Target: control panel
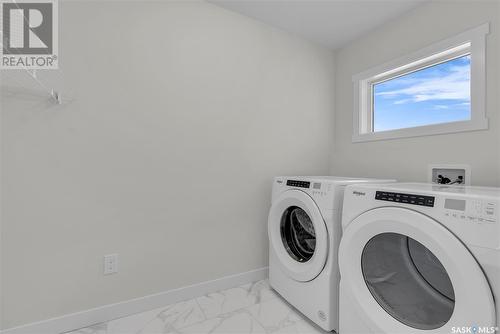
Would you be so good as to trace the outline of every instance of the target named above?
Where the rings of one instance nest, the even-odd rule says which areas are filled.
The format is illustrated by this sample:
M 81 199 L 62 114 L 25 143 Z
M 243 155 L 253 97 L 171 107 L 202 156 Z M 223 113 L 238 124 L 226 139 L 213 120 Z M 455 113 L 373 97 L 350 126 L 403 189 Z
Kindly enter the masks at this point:
M 476 200 L 467 200 L 446 198 L 444 205 L 445 210 L 443 215 L 448 218 L 452 218 L 460 221 L 474 223 L 495 223 L 497 219 L 496 216 L 497 210 L 496 203 L 492 201 Z
M 434 207 L 435 197 L 431 196 L 418 195 L 414 194 L 399 193 L 391 192 L 380 191 L 376 191 L 375 199 L 385 201 L 402 203 L 416 205 L 431 207 Z
M 287 180 L 286 185 L 288 186 L 304 188 L 310 188 L 310 182 L 306 181 L 292 180 Z

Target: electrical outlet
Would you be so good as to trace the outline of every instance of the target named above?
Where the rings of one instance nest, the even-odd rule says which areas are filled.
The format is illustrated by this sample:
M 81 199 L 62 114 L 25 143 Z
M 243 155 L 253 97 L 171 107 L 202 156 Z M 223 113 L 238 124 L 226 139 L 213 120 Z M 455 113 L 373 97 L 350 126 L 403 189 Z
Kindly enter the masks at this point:
M 429 182 L 439 184 L 467 185 L 470 185 L 471 175 L 470 170 L 470 166 L 466 165 L 429 165 Z
M 104 256 L 104 262 L 103 271 L 104 275 L 108 275 L 110 274 L 117 273 L 118 271 L 118 254 L 109 254 Z

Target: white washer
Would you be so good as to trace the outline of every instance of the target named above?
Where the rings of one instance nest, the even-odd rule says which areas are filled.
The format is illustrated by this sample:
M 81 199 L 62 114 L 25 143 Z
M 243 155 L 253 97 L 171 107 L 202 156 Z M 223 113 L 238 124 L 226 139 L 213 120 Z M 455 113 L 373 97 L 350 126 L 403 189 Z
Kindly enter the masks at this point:
M 273 186 L 272 201 L 268 222 L 268 232 L 270 243 L 269 276 L 270 285 L 291 304 L 310 319 L 326 330 L 336 330 L 338 326 L 338 287 L 339 279 L 337 254 L 341 231 L 341 212 L 344 187 L 349 184 L 364 182 L 385 182 L 385 180 L 333 177 L 275 177 Z
M 347 187 L 345 193 L 342 224 L 343 234 L 339 249 L 340 287 L 340 334 L 358 333 L 472 333 L 494 333 L 500 318 L 500 237 L 499 211 L 500 207 L 500 188 L 448 186 L 443 186 L 428 184 L 403 183 L 386 185 L 358 185 Z

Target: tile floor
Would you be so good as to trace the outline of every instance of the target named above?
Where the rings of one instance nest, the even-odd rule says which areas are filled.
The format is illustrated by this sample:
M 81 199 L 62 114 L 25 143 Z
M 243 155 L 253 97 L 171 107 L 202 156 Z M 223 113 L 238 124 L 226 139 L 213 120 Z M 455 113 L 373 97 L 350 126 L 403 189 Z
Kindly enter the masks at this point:
M 213 293 L 207 295 L 149 311 L 95 325 L 68 333 L 69 334 L 133 334 L 186 333 L 194 334 L 209 333 L 270 333 L 317 334 L 326 333 L 306 319 L 270 288 L 267 279 L 257 282 Z

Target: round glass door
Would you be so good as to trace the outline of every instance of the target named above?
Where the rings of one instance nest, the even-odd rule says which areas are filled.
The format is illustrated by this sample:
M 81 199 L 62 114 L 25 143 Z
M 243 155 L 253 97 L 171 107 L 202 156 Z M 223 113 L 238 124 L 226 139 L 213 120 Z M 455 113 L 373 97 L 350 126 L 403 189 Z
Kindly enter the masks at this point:
M 490 287 L 483 271 L 467 247 L 453 234 L 439 222 L 421 213 L 398 207 L 381 207 L 362 212 L 345 226 L 339 248 L 339 267 L 341 279 L 341 302 L 352 305 L 352 310 L 356 310 L 357 315 L 373 333 L 432 334 L 451 333 L 454 327 L 464 324 L 474 324 L 478 326 L 492 326 L 496 323 L 495 305 Z M 349 328 L 348 323 L 344 321 L 345 331 Z
M 278 267 L 288 276 L 300 282 L 307 282 L 318 276 L 324 268 L 328 255 L 328 233 L 325 222 L 317 205 L 309 195 L 299 190 L 286 190 L 273 200 L 268 219 L 268 233 L 270 244 L 270 254 L 275 260 L 272 265 Z
M 308 214 L 302 209 L 296 206 L 291 206 L 285 210 L 282 216 L 280 224 L 280 232 L 283 244 L 287 252 L 295 261 L 302 262 L 306 262 L 310 260 L 314 253 L 316 245 L 316 236 L 314 226 L 312 221 Z
M 446 324 L 452 316 L 455 304 L 455 293 L 449 276 L 442 264 L 432 252 L 420 243 L 410 237 L 396 233 L 381 233 L 370 239 L 362 251 L 361 262 L 363 277 L 368 288 L 373 297 L 383 309 L 395 319 L 406 325 L 417 329 L 428 330 L 439 328 Z

